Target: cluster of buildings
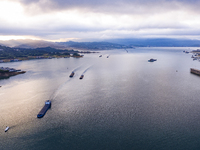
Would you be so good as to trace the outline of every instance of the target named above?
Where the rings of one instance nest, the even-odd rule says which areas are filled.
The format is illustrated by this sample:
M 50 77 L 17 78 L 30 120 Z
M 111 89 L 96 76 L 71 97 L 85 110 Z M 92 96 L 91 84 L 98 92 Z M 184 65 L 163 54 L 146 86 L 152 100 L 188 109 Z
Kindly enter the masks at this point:
M 200 62 L 200 49 L 196 49 L 198 50 L 194 50 L 191 52 L 195 55 L 193 57 L 193 54 L 191 58 L 193 58 L 193 60 L 199 60 Z
M 12 62 L 16 62 L 21 61 L 23 60 L 15 59 L 10 59 L 12 60 L 3 61 L 5 60 L 0 60 L 0 63 L 6 62 L 10 62 L 8 61 Z
M 0 70 L 12 72 L 18 72 L 22 70 L 17 70 L 13 68 L 5 67 L 0 67 Z
M 15 59 L 11 59 L 10 62 L 16 62 L 21 61 L 23 60 Z
M 187 51 L 182 51 L 187 54 L 190 53 L 194 54 L 190 57 L 194 59 L 192 60 L 199 60 L 200 62 L 200 49 L 196 49 L 198 50 L 189 51 L 191 52 Z

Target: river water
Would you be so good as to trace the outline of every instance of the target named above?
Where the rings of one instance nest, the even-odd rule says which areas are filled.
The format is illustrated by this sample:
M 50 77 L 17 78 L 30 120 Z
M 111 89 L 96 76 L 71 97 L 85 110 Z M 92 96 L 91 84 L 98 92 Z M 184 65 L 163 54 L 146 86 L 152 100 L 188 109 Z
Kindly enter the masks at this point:
M 191 54 L 186 54 L 181 51 L 185 50 L 189 50 L 189 48 L 148 48 L 127 49 L 128 53 L 124 50 L 118 50 L 102 51 L 101 53 L 85 54 L 83 58 L 42 59 L 8 63 L 1 63 L 0 65 L 4 67 L 11 67 L 27 71 L 26 73 L 11 77 L 7 79 L 0 80 L 0 120 L 0 150 L 49 150 L 115 150 L 179 150 L 188 149 L 192 150 L 200 149 L 200 77 L 190 73 L 190 68 L 195 68 L 200 69 L 200 62 L 192 60 Z M 42 119 L 38 119 L 37 115 L 48 99 L 52 100 L 52 107 Z M 155 58 L 158 60 L 153 63 L 146 61 L 151 58 Z M 73 70 L 76 75 L 72 78 L 68 78 Z M 10 126 L 10 130 L 5 133 L 4 130 L 6 126 Z M 79 76 L 84 73 L 84 78 L 80 81 Z M 197 48 L 190 48 L 192 50 Z

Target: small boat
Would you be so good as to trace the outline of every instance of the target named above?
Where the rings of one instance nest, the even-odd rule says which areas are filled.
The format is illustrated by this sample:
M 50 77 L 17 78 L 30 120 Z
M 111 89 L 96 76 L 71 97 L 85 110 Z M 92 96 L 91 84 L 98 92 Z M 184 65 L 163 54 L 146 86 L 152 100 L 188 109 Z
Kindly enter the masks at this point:
M 69 77 L 72 78 L 73 77 L 75 73 L 73 72 L 72 72 Z
M 152 59 L 152 57 L 149 61 L 148 59 L 148 62 L 153 62 L 158 60 L 156 59 Z
M 98 56 L 101 57 L 102 57 L 102 55 Z
M 37 118 L 42 118 L 50 107 L 51 107 L 51 101 L 49 100 L 48 99 L 45 103 L 44 107 L 43 107 L 37 116 Z
M 9 126 L 6 126 L 5 132 L 7 132 L 9 130 Z
M 79 79 L 83 79 L 84 75 L 81 75 Z
M 109 56 L 106 57 L 109 58 Z

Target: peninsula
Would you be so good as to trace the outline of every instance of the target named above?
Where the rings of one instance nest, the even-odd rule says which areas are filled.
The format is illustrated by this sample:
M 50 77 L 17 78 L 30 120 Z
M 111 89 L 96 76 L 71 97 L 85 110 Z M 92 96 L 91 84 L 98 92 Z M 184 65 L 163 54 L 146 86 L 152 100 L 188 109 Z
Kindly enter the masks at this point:
M 8 78 L 12 76 L 14 76 L 20 74 L 26 73 L 26 71 L 17 70 L 13 68 L 5 67 L 7 68 L 1 67 L 0 68 L 0 79 L 3 79 Z
M 0 45 L 0 63 L 7 62 L 13 62 L 26 60 L 35 59 L 44 59 L 61 58 L 67 58 L 72 57 L 79 58 L 84 56 L 79 54 L 80 53 L 94 53 L 86 51 L 88 52 L 81 51 L 81 52 L 73 50 L 62 50 L 49 47 L 38 48 L 32 49 L 18 48 L 14 48 L 3 46 Z

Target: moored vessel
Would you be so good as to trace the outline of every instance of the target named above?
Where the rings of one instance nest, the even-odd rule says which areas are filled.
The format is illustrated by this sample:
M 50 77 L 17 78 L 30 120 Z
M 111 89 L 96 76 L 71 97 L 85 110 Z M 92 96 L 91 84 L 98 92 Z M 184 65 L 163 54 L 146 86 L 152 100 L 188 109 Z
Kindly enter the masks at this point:
M 37 118 L 42 118 L 50 107 L 51 107 L 51 101 L 49 100 L 48 99 L 45 103 L 44 107 L 43 107 L 39 113 L 38 112 Z

